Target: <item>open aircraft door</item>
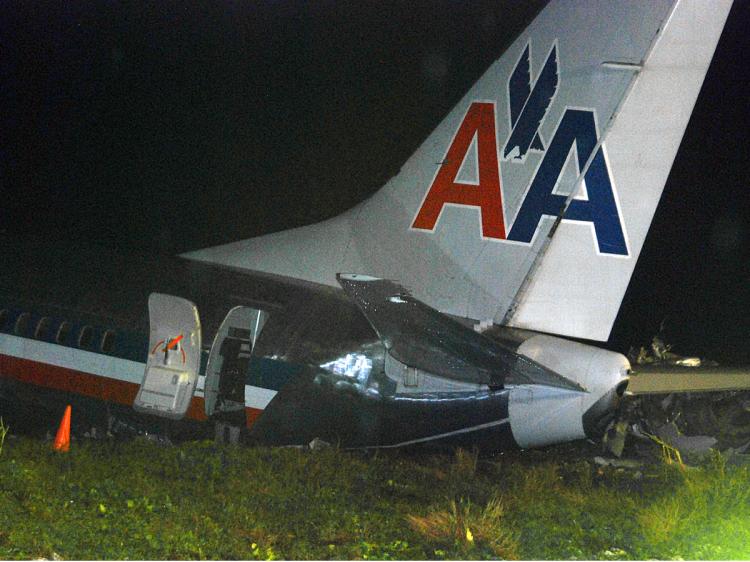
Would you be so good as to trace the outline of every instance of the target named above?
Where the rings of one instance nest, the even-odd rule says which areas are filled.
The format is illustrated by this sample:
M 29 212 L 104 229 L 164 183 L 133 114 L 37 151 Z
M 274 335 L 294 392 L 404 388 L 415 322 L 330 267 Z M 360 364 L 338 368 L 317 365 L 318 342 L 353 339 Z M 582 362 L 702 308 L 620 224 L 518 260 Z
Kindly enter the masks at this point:
M 210 353 L 206 370 L 205 391 L 205 412 L 207 416 L 225 415 L 240 412 L 245 416 L 245 390 L 246 378 L 249 372 L 252 351 L 268 317 L 267 311 L 244 306 L 236 306 L 230 310 L 221 325 L 215 337 Z
M 188 408 L 197 384 L 200 367 L 201 339 L 201 326 L 197 307 L 191 302 L 183 298 L 152 292 L 148 301 L 150 325 L 149 352 L 143 380 L 133 405 L 135 410 L 173 419 L 182 419 Z

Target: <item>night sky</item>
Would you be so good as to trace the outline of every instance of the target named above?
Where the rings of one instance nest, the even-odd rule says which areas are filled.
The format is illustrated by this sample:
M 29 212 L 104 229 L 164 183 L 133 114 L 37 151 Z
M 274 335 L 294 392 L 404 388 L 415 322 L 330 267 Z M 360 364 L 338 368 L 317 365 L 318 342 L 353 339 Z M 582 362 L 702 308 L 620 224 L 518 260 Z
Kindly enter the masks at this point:
M 0 13 L 0 202 L 0 229 L 2 244 L 34 238 L 71 252 L 84 245 L 95 245 L 135 256 L 148 252 L 175 253 L 228 242 L 328 218 L 361 201 L 386 182 L 534 14 L 540 3 L 450 2 L 221 2 L 215 3 L 5 2 Z M 647 343 L 665 318 L 665 337 L 681 353 L 713 356 L 721 361 L 750 363 L 750 201 L 748 190 L 748 114 L 750 1 L 737 1 L 731 12 L 609 343 L 622 351 L 631 343 Z

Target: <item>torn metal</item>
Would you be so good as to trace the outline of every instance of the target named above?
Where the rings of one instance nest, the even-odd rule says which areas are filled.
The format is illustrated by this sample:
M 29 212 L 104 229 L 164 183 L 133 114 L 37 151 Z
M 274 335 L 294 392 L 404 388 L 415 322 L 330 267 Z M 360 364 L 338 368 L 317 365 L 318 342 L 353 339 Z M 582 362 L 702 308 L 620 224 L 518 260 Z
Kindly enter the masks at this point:
M 628 390 L 628 399 L 622 402 L 619 412 L 606 431 L 602 444 L 604 451 L 616 457 L 652 455 L 660 450 L 654 443 L 661 445 L 663 455 L 665 447 L 676 451 L 685 462 L 696 462 L 713 451 L 720 451 L 734 463 L 750 463 L 750 369 L 725 368 L 713 361 L 697 357 L 685 357 L 674 353 L 658 334 L 653 338 L 650 347 L 631 348 L 629 355 L 634 370 Z

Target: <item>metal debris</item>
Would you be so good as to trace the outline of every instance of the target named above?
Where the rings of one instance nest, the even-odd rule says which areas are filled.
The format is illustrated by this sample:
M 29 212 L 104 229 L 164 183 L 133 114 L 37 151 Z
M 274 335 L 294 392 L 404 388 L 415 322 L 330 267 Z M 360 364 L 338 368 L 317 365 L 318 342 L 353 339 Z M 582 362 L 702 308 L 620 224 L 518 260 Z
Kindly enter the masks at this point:
M 659 438 L 679 450 L 682 455 L 687 456 L 702 456 L 707 454 L 719 442 L 715 437 L 703 435 L 696 435 L 690 436 L 682 434 L 674 422 L 670 422 L 659 427 L 656 432 Z
M 629 356 L 635 372 L 628 390 L 630 396 L 622 405 L 618 417 L 627 427 L 626 433 L 638 438 L 631 451 L 625 442 L 624 450 L 631 453 L 638 448 L 648 451 L 644 440 L 659 443 L 675 450 L 690 460 L 698 460 L 712 450 L 722 450 L 743 463 L 743 456 L 750 457 L 740 446 L 750 446 L 750 391 L 746 390 L 750 377 L 750 370 L 721 367 L 714 361 L 693 357 L 684 357 L 673 352 L 671 345 L 666 344 L 661 334 L 664 326 L 663 322 L 659 332 L 653 339 L 649 347 L 631 348 Z M 604 444 L 605 450 L 617 456 L 622 425 L 610 429 Z
M 663 322 L 659 334 L 654 336 L 650 345 L 648 348 L 643 346 L 636 348 L 631 347 L 628 353 L 628 358 L 633 365 L 648 365 L 653 364 L 683 366 L 685 367 L 716 366 L 718 365 L 715 361 L 707 360 L 696 357 L 690 357 L 682 356 L 673 352 L 671 344 L 666 344 L 660 335 L 663 328 Z
M 702 359 L 695 357 L 688 357 L 684 358 L 675 360 L 675 364 L 680 366 L 693 367 L 700 367 L 702 364 Z
M 624 449 L 628 428 L 628 424 L 627 420 L 621 419 L 623 420 L 613 421 L 605 432 L 602 442 L 604 452 L 612 453 L 615 457 L 620 458 L 622 455 Z
M 750 454 L 745 454 L 750 448 L 750 440 L 741 446 L 736 448 L 730 448 L 722 452 L 726 459 L 727 464 L 734 465 L 750 465 Z

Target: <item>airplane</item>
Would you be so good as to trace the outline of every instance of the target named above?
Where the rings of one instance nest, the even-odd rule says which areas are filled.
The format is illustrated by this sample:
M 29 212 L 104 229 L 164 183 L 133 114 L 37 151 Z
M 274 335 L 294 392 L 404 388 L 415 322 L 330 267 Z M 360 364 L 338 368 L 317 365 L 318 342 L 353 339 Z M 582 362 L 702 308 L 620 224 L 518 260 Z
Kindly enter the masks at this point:
M 628 386 L 631 368 L 625 356 L 578 340 L 607 340 L 732 2 L 717 0 L 708 11 L 698 0 L 666 0 L 619 3 L 551 1 L 486 71 L 391 180 L 370 198 L 328 221 L 133 266 L 113 255 L 60 254 L 54 267 L 29 271 L 22 252 L 7 255 L 0 284 L 0 395 L 3 411 L 58 411 L 70 403 L 88 424 L 114 432 L 182 436 L 216 435 L 224 441 L 301 446 L 317 438 L 347 448 L 391 448 L 421 446 L 476 446 L 485 451 L 534 447 L 602 435 Z M 106 262 L 115 275 L 101 280 L 91 268 Z

